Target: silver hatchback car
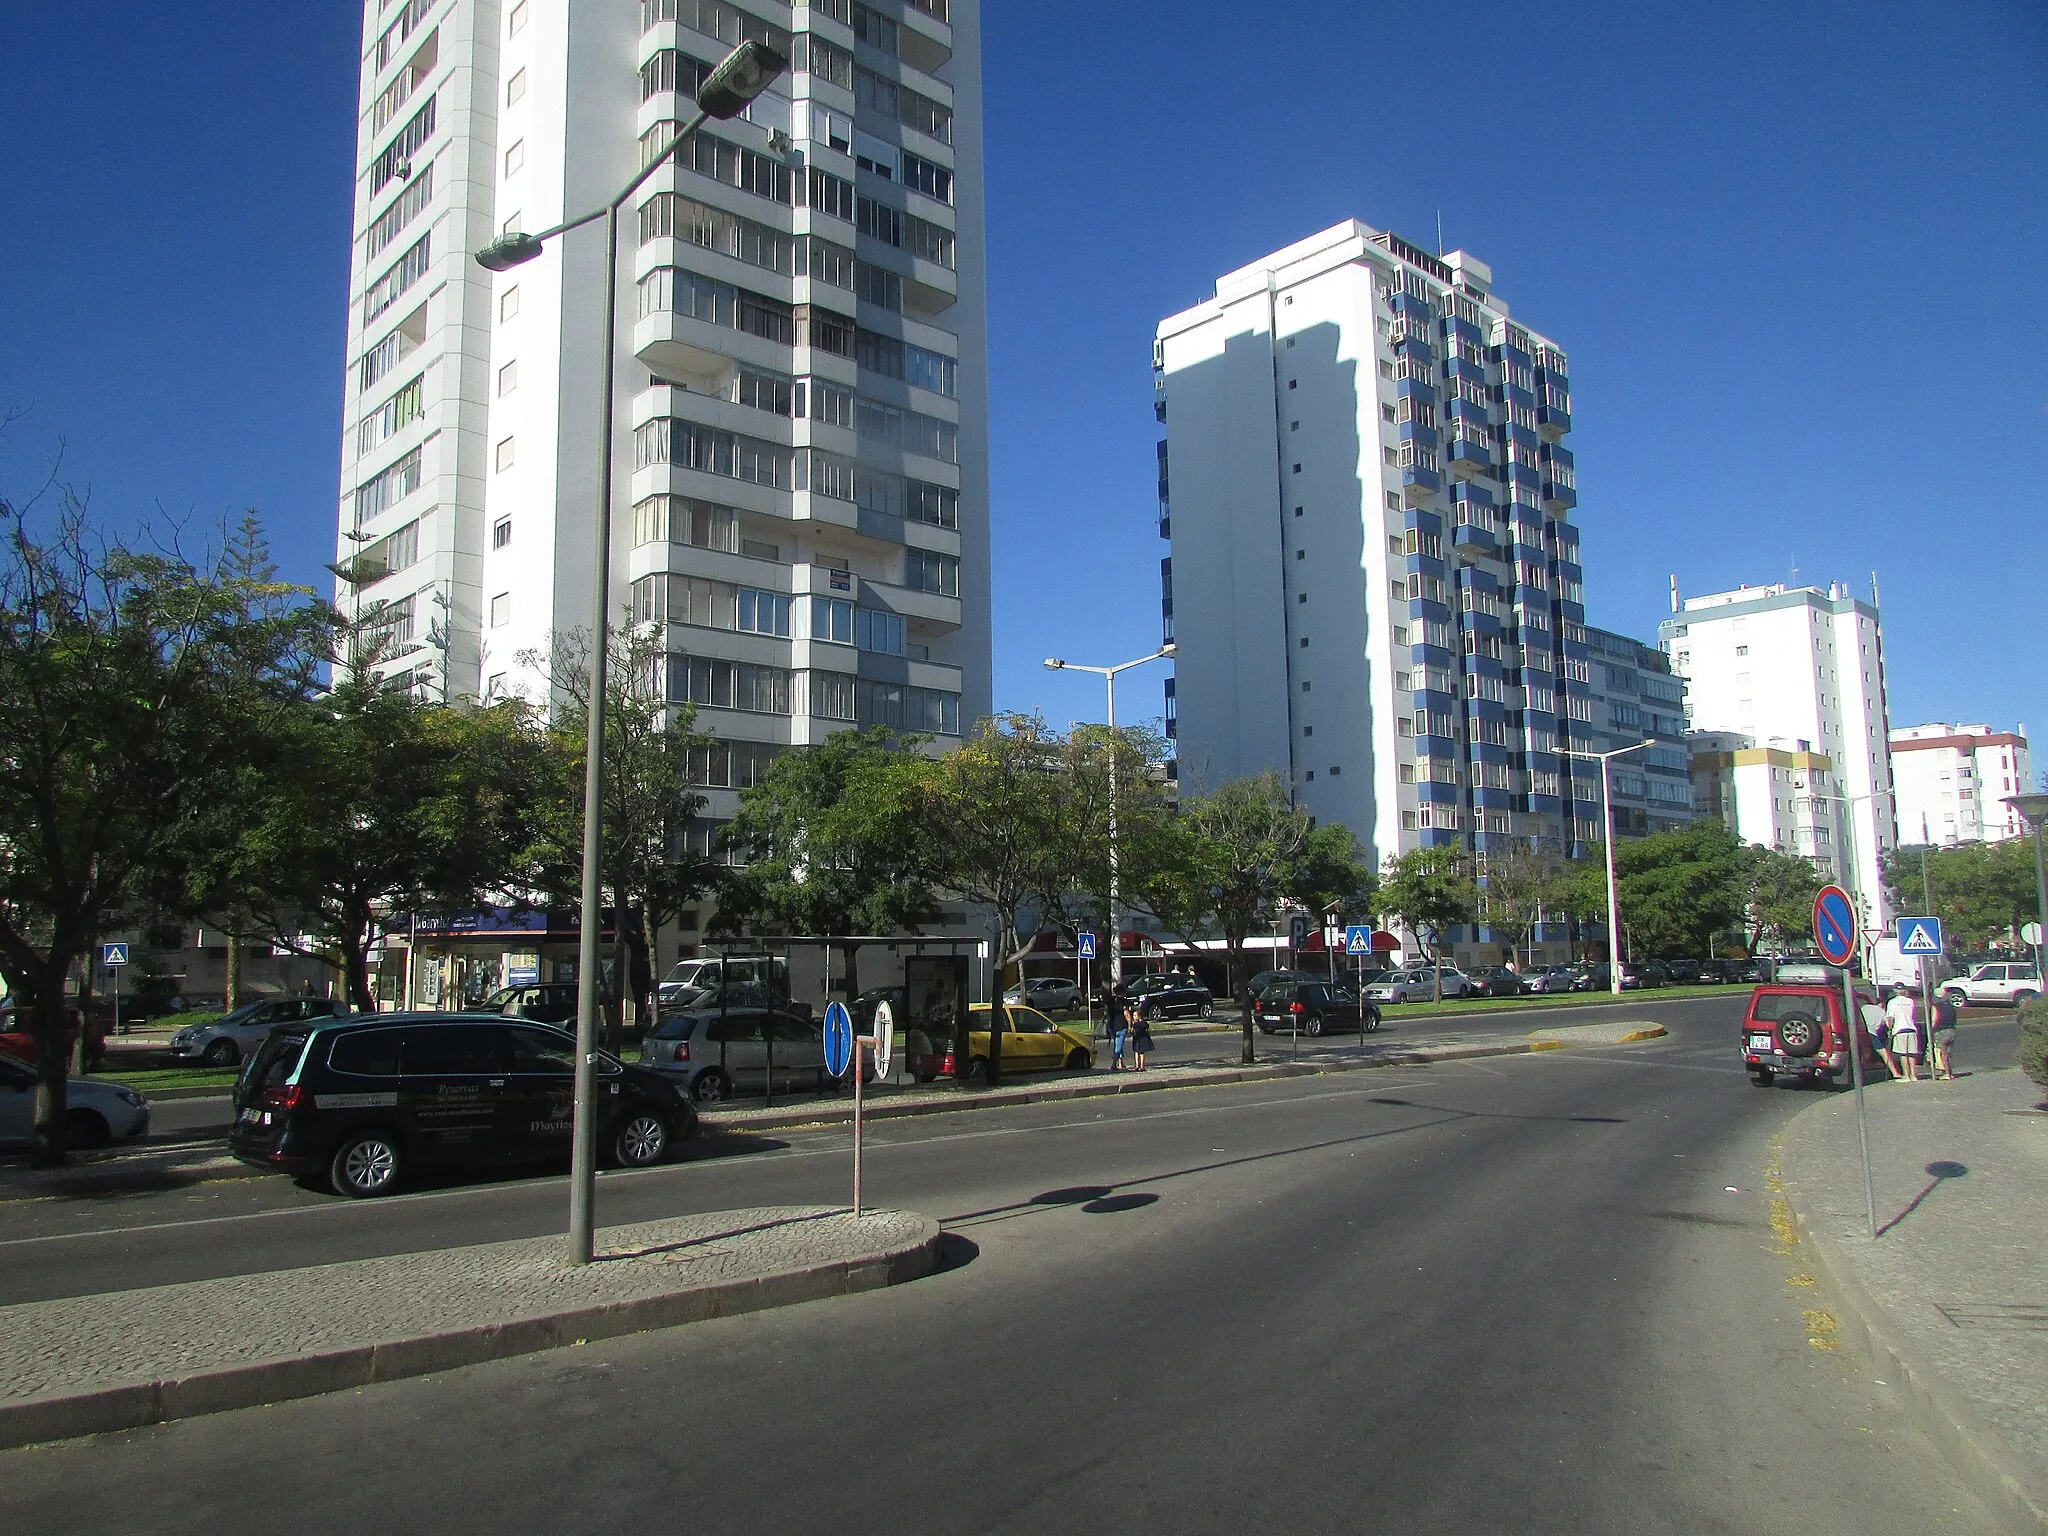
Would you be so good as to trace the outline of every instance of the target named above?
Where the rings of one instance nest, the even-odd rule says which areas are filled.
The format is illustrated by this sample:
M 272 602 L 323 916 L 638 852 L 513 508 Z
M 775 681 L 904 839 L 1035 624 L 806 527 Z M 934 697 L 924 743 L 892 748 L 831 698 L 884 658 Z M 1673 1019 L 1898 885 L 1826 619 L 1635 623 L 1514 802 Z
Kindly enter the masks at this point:
M 184 1027 L 171 1036 L 167 1053 L 178 1063 L 200 1062 L 215 1066 L 233 1066 L 254 1053 L 273 1027 L 282 1024 L 346 1014 L 349 1010 L 345 1002 L 323 998 L 290 997 L 259 1000 L 241 1007 L 221 1018 Z
M 828 1082 L 820 1027 L 793 1013 L 758 1007 L 734 1007 L 723 1010 L 713 1007 L 703 1010 L 663 1011 L 642 1047 L 641 1065 L 683 1079 L 693 1100 L 714 1104 L 741 1094 L 761 1094 L 769 1080 L 771 1058 L 775 1091 L 821 1088 Z

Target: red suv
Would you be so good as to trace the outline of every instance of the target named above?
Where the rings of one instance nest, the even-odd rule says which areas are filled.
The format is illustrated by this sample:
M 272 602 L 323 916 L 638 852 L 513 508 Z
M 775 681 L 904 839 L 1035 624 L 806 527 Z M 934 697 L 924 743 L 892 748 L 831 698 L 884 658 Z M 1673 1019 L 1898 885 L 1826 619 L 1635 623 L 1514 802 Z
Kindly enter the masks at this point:
M 1757 986 L 1750 997 L 1743 1025 L 1742 1058 L 1755 1084 L 1768 1087 L 1781 1080 L 1812 1081 L 1825 1085 L 1848 1080 L 1850 1066 L 1842 1014 L 1843 994 L 1839 984 L 1785 982 Z M 1862 1057 L 1864 1076 L 1883 1075 L 1883 1063 L 1874 1050 L 1861 1020 L 1854 1024 L 1854 1035 Z M 1875 998 L 1858 991 L 1857 1005 L 1874 1004 Z

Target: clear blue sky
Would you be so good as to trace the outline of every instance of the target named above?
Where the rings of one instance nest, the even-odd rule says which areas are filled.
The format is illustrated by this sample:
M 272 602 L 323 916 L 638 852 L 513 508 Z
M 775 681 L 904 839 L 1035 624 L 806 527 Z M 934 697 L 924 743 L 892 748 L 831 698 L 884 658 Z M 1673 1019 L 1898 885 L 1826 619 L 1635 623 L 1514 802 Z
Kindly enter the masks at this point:
M 1047 649 L 1098 663 L 1143 654 L 1159 637 L 1149 339 L 1157 318 L 1204 297 L 1217 273 L 1351 215 L 1432 244 L 1436 231 L 1491 263 L 1500 294 L 1571 353 L 1590 619 L 1652 639 L 1673 572 L 1690 593 L 1782 579 L 1883 581 L 1894 723 L 1976 718 L 2048 728 L 2048 12 L 2032 0 L 1820 0 L 1699 6 L 1475 4 L 1434 13 L 1382 3 L 1137 6 L 993 0 L 987 30 L 997 702 L 1064 721 L 1100 711 L 1100 682 L 1041 670 Z M 163 510 L 206 523 L 257 506 L 289 574 L 314 581 L 333 546 L 357 37 L 354 6 L 191 0 L 176 6 L 7 6 L 1 13 L 0 407 L 31 407 L 0 439 L 0 487 L 20 495 L 61 441 L 66 470 L 115 521 Z M 1158 713 L 1156 677 L 1128 680 L 1126 715 Z

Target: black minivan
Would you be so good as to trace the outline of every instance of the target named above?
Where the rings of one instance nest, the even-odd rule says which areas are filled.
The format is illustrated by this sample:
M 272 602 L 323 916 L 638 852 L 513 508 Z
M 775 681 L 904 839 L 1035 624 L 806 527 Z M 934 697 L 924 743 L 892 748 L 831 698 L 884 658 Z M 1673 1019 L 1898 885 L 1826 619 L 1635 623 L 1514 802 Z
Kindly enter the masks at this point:
M 571 1148 L 575 1044 L 569 1032 L 519 1019 L 438 1013 L 391 1013 L 309 1021 L 275 1028 L 251 1059 L 236 1086 L 229 1149 L 244 1162 L 327 1184 L 340 1195 L 369 1196 L 388 1193 L 416 1170 L 468 1170 L 567 1159 Z M 693 1106 L 668 1077 L 599 1053 L 596 1084 L 597 1140 L 600 1155 L 628 1168 L 657 1164 L 697 1128 Z

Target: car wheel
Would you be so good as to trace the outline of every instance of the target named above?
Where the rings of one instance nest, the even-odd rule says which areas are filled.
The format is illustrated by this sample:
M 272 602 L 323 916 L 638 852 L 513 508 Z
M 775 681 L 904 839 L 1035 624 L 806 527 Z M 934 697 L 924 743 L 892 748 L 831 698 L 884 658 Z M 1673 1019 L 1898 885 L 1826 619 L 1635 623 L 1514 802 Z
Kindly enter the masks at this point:
M 718 1103 L 728 1101 L 733 1095 L 733 1082 L 722 1069 L 711 1068 L 700 1074 L 691 1085 L 692 1098 L 698 1103 Z
M 1818 1053 L 1823 1042 L 1823 1032 L 1817 1019 L 1808 1015 L 1795 1013 L 1783 1016 L 1777 1022 L 1777 1033 L 1785 1054 L 1795 1058 L 1809 1058 Z
M 1966 993 L 1961 990 L 1952 988 L 1943 993 L 1943 999 L 1953 1007 L 1960 1008 L 1967 1006 L 1968 1001 Z
M 1211 1002 L 1204 1001 L 1199 1007 L 1197 1015 L 1200 1019 L 1207 1020 L 1213 1018 L 1213 1007 Z
M 1308 1019 L 1305 1032 L 1312 1038 L 1319 1038 L 1325 1033 L 1325 1024 L 1320 1015 L 1313 1015 Z
M 623 1168 L 643 1168 L 660 1163 L 667 1155 L 670 1144 L 670 1131 L 665 1118 L 651 1109 L 639 1108 L 629 1113 L 615 1135 L 612 1149 L 615 1162 Z
M 2015 993 L 2013 999 L 2015 1007 L 2023 1007 L 2036 999 L 2037 993 L 2032 990 L 2022 990 Z
M 1064 1064 L 1066 1070 L 1073 1071 L 1086 1070 L 1090 1065 L 1090 1060 L 1087 1052 L 1077 1048 L 1069 1052 Z
M 1751 1081 L 1755 1086 L 1767 1088 L 1774 1086 L 1775 1078 L 1774 1073 L 1769 1070 L 1752 1070 L 1750 1074 Z
M 217 1067 L 232 1066 L 240 1060 L 240 1050 L 234 1041 L 222 1038 L 209 1043 L 202 1056 L 202 1061 L 207 1065 Z
M 66 1116 L 66 1145 L 73 1149 L 88 1149 L 104 1147 L 111 1141 L 109 1124 L 96 1112 L 84 1109 L 71 1109 Z
M 1379 1029 L 1381 1022 L 1381 1017 L 1377 1009 L 1368 1010 L 1364 1018 L 1363 1027 L 1364 1032 L 1369 1033 L 1375 1032 Z
M 337 1194 L 358 1198 L 379 1196 L 390 1192 L 398 1183 L 403 1161 L 397 1139 L 387 1131 L 358 1133 L 342 1141 L 329 1164 L 329 1183 Z

